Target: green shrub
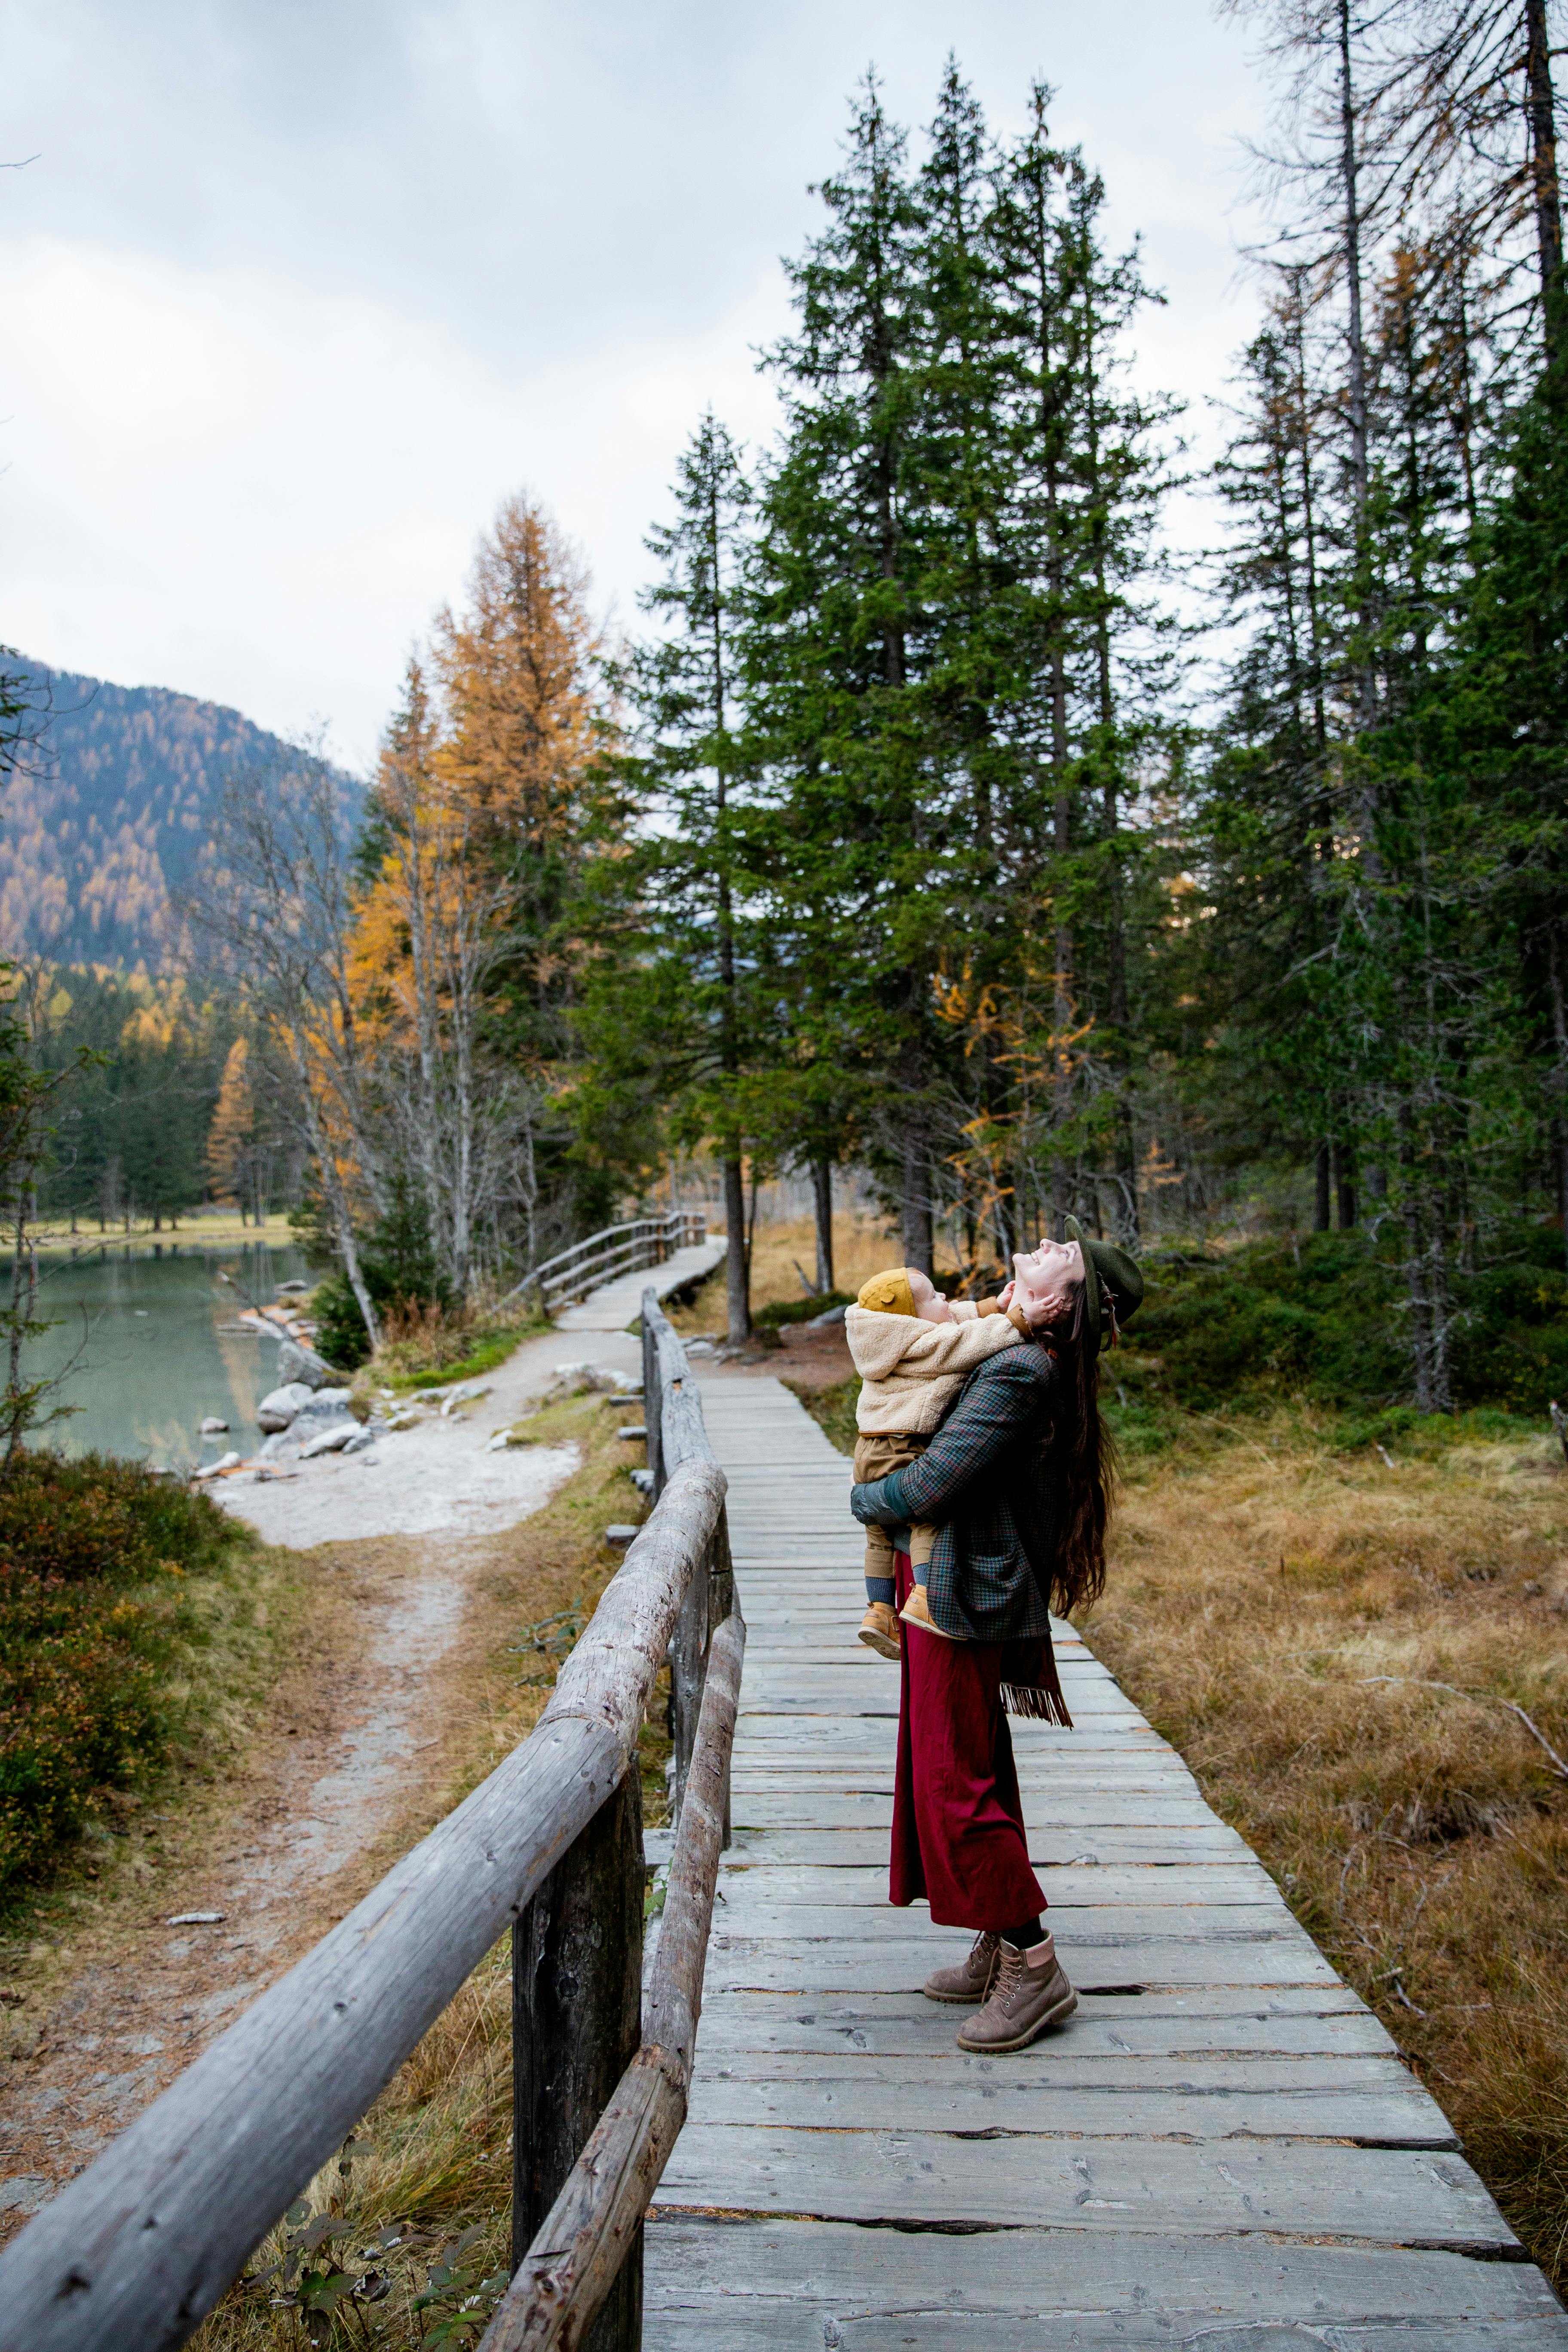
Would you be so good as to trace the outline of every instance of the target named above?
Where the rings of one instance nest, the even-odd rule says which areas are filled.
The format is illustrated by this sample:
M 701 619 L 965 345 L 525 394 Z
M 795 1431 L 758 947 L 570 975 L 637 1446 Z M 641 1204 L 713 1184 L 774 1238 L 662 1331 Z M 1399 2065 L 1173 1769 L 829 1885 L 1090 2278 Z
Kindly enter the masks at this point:
M 21 1456 L 0 1484 L 0 1886 L 31 1871 L 76 1831 L 105 1788 L 122 1786 L 169 1754 L 193 1701 L 170 1696 L 180 1678 L 172 1673 L 201 1634 L 191 1580 L 220 1570 L 231 1549 L 247 1539 L 212 1503 L 133 1465 L 93 1455 L 68 1462 L 38 1453 Z
M 1157 1357 L 1158 1375 L 1152 1382 L 1111 1361 L 1108 1378 L 1202 1413 L 1229 1403 L 1298 1396 L 1348 1416 L 1344 1425 L 1382 1431 L 1359 1442 L 1387 1442 L 1398 1430 L 1388 1415 L 1408 1408 L 1413 1386 L 1405 1286 L 1392 1243 L 1376 1245 L 1365 1234 L 1332 1233 L 1292 1243 L 1258 1243 L 1205 1258 L 1152 1251 L 1145 1261 L 1146 1301 L 1128 1336 L 1130 1359 Z M 1486 1411 L 1514 1418 L 1543 1417 L 1551 1397 L 1568 1398 L 1568 1284 L 1560 1234 L 1537 1229 L 1510 1239 L 1510 1255 L 1456 1282 L 1452 1374 L 1456 1404 L 1463 1415 Z
M 754 1312 L 752 1318 L 753 1328 L 763 1329 L 803 1324 L 833 1307 L 854 1303 L 849 1295 L 835 1290 L 823 1295 L 768 1304 Z
M 355 1370 L 367 1360 L 372 1351 L 362 1312 L 345 1275 L 339 1271 L 319 1283 L 311 1297 L 311 1315 L 316 1326 L 315 1349 L 330 1366 L 347 1371 Z

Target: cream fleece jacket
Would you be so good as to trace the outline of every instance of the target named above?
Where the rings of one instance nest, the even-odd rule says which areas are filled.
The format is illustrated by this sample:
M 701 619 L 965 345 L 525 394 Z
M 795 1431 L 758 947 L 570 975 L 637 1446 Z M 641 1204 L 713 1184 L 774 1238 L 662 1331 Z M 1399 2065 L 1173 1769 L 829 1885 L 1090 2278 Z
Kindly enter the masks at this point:
M 980 1314 L 973 1302 L 954 1302 L 952 1323 L 938 1323 L 851 1306 L 846 1312 L 846 1336 L 853 1361 L 864 1382 L 856 1411 L 858 1430 L 868 1434 L 931 1433 L 966 1376 L 1000 1349 L 1017 1343 L 1021 1336 L 1005 1313 Z

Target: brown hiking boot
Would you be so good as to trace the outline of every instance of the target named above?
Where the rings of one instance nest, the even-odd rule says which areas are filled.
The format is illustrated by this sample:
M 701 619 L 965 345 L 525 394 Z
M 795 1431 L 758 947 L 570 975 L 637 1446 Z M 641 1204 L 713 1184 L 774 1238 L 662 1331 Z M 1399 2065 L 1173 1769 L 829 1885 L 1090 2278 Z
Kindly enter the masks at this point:
M 885 1658 L 896 1661 L 901 1656 L 901 1642 L 898 1618 L 891 1604 L 880 1601 L 868 1603 L 858 1632 L 858 1640 Z
M 1078 2007 L 1078 1997 L 1058 1963 L 1051 1934 L 1025 1953 L 1005 1940 L 1000 1943 L 997 1967 L 989 1995 L 978 2016 L 958 2032 L 958 2046 L 969 2052 L 992 2054 L 1022 2049 L 1052 2025 L 1067 2019 Z
M 979 2003 L 984 2000 L 992 1982 L 1002 1940 L 994 1931 L 982 1931 L 963 1962 L 937 1970 L 927 1979 L 922 1989 L 927 1998 L 948 2003 Z
M 903 1609 L 900 1613 L 904 1622 L 920 1625 L 942 1638 L 951 1640 L 958 1637 L 947 1634 L 936 1625 L 930 1613 L 924 1588 L 917 1583 L 912 1586 Z
M 1002 1946 L 1002 1937 L 986 1928 L 974 1939 L 967 1958 L 958 1962 L 957 1969 L 936 1969 L 921 1987 L 929 2001 L 983 2001 L 992 1987 L 992 1978 L 996 1972 L 996 1953 Z

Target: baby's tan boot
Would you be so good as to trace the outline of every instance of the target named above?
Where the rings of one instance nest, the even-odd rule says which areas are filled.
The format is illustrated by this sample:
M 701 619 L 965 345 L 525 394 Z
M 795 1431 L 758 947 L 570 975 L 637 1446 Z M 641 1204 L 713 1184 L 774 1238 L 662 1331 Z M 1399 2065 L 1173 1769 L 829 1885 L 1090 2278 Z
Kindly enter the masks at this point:
M 919 1625 L 943 1639 L 953 1639 L 957 1637 L 947 1634 L 935 1623 L 930 1613 L 924 1587 L 917 1583 L 912 1586 L 900 1615 L 904 1622 Z
M 897 1616 L 890 1603 L 880 1601 L 868 1603 L 858 1632 L 858 1640 L 883 1657 L 896 1661 L 901 1656 L 901 1638 Z

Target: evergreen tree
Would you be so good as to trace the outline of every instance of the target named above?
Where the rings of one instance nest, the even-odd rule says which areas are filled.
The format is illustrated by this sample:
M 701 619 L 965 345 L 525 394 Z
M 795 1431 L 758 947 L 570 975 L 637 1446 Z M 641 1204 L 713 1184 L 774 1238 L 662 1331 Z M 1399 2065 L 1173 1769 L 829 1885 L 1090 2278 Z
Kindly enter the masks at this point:
M 618 1087 L 637 1086 L 667 1108 L 679 1140 L 710 1140 L 722 1166 L 730 1339 L 737 1343 L 750 1333 L 749 1223 L 744 1175 L 775 1154 L 764 1073 L 774 1034 L 753 914 L 754 883 L 748 870 L 748 800 L 753 777 L 742 729 L 740 676 L 751 489 L 738 451 L 724 426 L 709 413 L 680 458 L 673 488 L 674 519 L 648 534 L 661 573 L 641 600 L 662 631 L 636 652 L 624 681 L 641 724 L 629 773 L 648 820 L 640 842 L 607 873 L 606 906 L 621 910 L 615 963 L 598 971 L 588 1027 L 603 1071 Z

